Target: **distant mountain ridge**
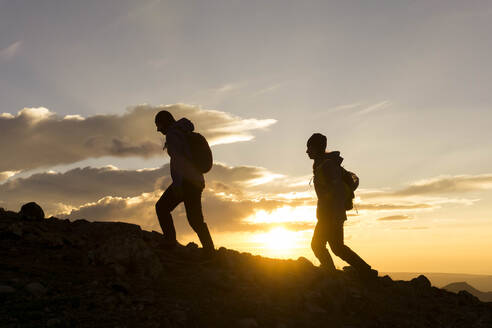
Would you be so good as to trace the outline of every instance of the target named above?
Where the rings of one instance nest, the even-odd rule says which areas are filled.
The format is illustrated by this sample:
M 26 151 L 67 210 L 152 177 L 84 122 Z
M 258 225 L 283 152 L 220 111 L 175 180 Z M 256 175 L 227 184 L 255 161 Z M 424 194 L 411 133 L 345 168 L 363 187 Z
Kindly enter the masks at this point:
M 427 272 L 424 271 L 420 272 L 385 272 L 381 274 L 386 274 L 396 280 L 409 280 L 420 275 L 424 275 L 431 281 L 432 285 L 441 288 L 452 283 L 464 281 L 478 289 L 485 292 L 492 291 L 492 275 L 477 274 L 457 273 Z
M 461 291 L 466 291 L 475 296 L 479 298 L 481 301 L 486 302 L 492 302 L 492 292 L 483 292 L 477 289 L 470 285 L 466 282 L 456 282 L 447 285 L 442 288 L 444 289 L 453 292 L 458 293 Z

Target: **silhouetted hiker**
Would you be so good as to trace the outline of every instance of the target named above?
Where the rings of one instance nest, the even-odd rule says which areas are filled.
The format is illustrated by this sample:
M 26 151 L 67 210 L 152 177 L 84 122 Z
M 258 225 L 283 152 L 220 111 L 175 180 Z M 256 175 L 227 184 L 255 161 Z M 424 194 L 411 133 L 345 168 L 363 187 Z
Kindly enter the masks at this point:
M 330 273 L 335 273 L 336 269 L 329 252 L 326 247 L 326 243 L 328 242 L 333 253 L 354 267 L 360 275 L 364 278 L 376 277 L 378 273 L 374 270 L 362 259 L 357 254 L 344 244 L 344 221 L 347 219 L 345 202 L 346 198 L 346 192 L 342 176 L 342 169 L 341 164 L 343 160 L 338 151 L 326 152 L 327 140 L 325 136 L 316 132 L 308 139 L 306 152 L 310 159 L 314 159 L 313 169 L 315 190 L 318 198 L 316 215 L 318 220 L 314 230 L 311 246 L 314 253 L 321 263 L 321 267 Z
M 210 149 L 204 138 L 199 134 L 193 132 L 194 126 L 192 122 L 185 118 L 176 121 L 170 112 L 162 110 L 155 117 L 155 123 L 158 131 L 167 136 L 165 147 L 170 157 L 170 166 L 172 183 L 163 194 L 156 204 L 156 211 L 164 236 L 167 245 L 173 247 L 177 244 L 175 227 L 170 213 L 177 207 L 179 203 L 184 202 L 187 218 L 190 225 L 197 234 L 204 250 L 208 254 L 213 253 L 214 245 L 208 228 L 203 217 L 201 202 L 202 192 L 205 186 L 203 173 L 210 169 L 212 160 Z M 197 137 L 201 143 L 205 143 L 209 154 L 204 156 L 196 155 L 196 141 Z M 206 157 L 205 159 L 193 157 Z

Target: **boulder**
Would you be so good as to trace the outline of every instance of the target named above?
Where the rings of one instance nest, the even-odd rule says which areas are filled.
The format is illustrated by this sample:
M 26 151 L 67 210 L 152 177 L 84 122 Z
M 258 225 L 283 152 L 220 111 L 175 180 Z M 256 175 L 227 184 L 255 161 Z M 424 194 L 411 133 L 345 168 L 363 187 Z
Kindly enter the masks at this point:
M 45 218 L 45 215 L 43 210 L 37 203 L 33 202 L 30 202 L 23 205 L 22 206 L 19 212 L 22 218 L 30 220 L 41 220 Z
M 418 288 L 422 289 L 426 289 L 431 287 L 431 284 L 428 278 L 423 275 L 420 275 L 416 278 L 414 278 L 409 282 L 413 285 Z

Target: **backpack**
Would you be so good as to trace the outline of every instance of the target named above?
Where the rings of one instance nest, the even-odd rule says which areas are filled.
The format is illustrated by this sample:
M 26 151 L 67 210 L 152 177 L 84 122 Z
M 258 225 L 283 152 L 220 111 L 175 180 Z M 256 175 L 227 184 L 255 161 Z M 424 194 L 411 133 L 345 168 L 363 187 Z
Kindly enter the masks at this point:
M 211 150 L 209 145 L 205 137 L 200 134 L 201 133 L 191 132 L 188 137 L 188 139 L 191 151 L 194 166 L 202 173 L 206 173 L 211 170 L 213 163 L 213 159 Z
M 342 172 L 342 179 L 344 183 L 346 196 L 345 203 L 345 210 L 349 210 L 353 209 L 353 201 L 355 197 L 354 191 L 356 190 L 359 184 L 359 180 L 358 176 L 354 173 L 349 171 L 342 167 L 341 166 Z

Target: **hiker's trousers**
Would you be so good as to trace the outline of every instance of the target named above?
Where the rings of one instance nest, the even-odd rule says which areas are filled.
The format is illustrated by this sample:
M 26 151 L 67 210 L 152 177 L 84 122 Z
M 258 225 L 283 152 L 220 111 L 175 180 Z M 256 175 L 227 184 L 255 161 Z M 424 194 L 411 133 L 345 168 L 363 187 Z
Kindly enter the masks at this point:
M 181 192 L 179 192 L 177 187 L 173 184 L 168 187 L 156 204 L 156 211 L 162 231 L 166 240 L 171 241 L 176 241 L 176 233 L 171 213 L 181 202 L 184 202 L 187 218 L 190 225 L 197 234 L 203 247 L 207 249 L 212 249 L 214 248 L 210 233 L 204 219 L 202 210 L 201 199 L 203 189 L 185 180 L 183 184 Z
M 358 270 L 363 271 L 370 269 L 369 265 L 353 251 L 349 247 L 344 244 L 344 220 L 326 220 L 320 219 L 317 223 L 315 227 L 311 245 L 313 252 L 320 262 L 322 266 L 324 266 L 329 270 L 335 270 L 335 266 L 331 256 L 326 247 L 327 242 L 334 254 Z

